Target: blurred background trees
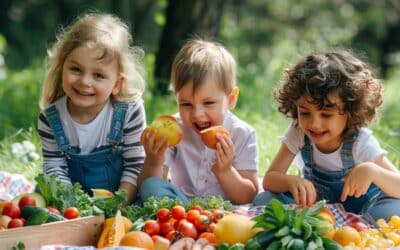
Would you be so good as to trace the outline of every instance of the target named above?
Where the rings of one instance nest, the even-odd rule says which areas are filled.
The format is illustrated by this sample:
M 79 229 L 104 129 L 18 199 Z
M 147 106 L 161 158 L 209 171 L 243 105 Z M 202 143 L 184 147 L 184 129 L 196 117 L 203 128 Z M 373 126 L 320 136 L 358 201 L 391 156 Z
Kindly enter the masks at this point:
M 275 141 L 276 135 L 283 131 L 285 119 L 277 113 L 271 93 L 278 82 L 284 68 L 295 62 L 299 57 L 311 51 L 333 47 L 344 47 L 354 50 L 376 69 L 376 74 L 385 81 L 385 104 L 382 114 L 382 121 L 373 127 L 383 143 L 399 156 L 400 138 L 400 108 L 395 93 L 400 73 L 400 0 L 281 0 L 277 1 L 261 0 L 82 0 L 1 0 L 0 8 L 0 140 L 13 134 L 20 129 L 35 128 L 39 111 L 38 103 L 44 72 L 44 59 L 46 51 L 55 40 L 60 29 L 70 24 L 77 16 L 88 11 L 113 13 L 129 23 L 136 45 L 142 47 L 146 54 L 143 61 L 146 71 L 147 88 L 144 95 L 148 122 L 157 115 L 175 112 L 176 108 L 173 97 L 169 91 L 169 74 L 172 61 L 179 48 L 187 38 L 196 37 L 209 38 L 220 42 L 230 50 L 239 63 L 238 84 L 241 90 L 236 112 L 258 130 L 261 149 L 267 151 L 264 145 Z

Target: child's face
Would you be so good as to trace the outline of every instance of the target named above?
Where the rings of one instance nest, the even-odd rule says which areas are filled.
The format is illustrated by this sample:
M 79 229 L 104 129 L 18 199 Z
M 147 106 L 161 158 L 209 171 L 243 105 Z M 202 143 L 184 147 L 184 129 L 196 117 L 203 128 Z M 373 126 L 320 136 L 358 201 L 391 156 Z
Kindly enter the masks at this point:
M 318 149 L 324 153 L 328 153 L 333 152 L 339 148 L 342 142 L 342 133 L 346 128 L 348 117 L 347 113 L 342 112 L 343 102 L 336 94 L 332 94 L 327 97 L 335 105 L 331 107 L 325 107 L 321 109 L 312 103 L 312 98 L 306 95 L 300 98 L 297 103 L 298 111 L 298 121 L 300 127 L 304 132 L 314 143 L 318 148 Z
M 235 106 L 238 94 L 238 89 L 236 86 L 231 93 L 227 95 L 224 90 L 212 81 L 205 81 L 193 94 L 192 83 L 186 85 L 181 89 L 175 93 L 178 105 L 180 115 L 185 125 L 190 127 L 198 133 L 202 130 L 212 126 L 222 125 L 226 112 Z
M 111 94 L 117 94 L 120 87 L 121 76 L 118 72 L 118 66 L 116 60 L 108 61 L 106 60 L 102 61 L 98 59 L 102 54 L 102 50 L 88 47 L 84 45 L 74 49 L 67 57 L 64 63 L 62 71 L 62 87 L 69 99 L 68 106 L 70 114 L 78 114 L 83 111 L 86 113 L 97 114 L 101 110 Z

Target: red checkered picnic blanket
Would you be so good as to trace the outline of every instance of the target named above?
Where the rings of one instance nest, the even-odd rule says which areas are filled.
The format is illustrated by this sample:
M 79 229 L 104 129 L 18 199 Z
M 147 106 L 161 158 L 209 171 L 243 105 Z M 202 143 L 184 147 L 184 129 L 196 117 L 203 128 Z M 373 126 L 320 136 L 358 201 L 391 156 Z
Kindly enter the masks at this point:
M 371 224 L 364 219 L 364 218 L 359 215 L 352 213 L 346 212 L 342 204 L 338 203 L 334 203 L 336 204 L 327 204 L 326 207 L 327 208 L 332 212 L 335 217 L 336 221 L 336 227 L 338 228 L 347 225 L 351 225 L 354 223 L 358 222 L 362 222 L 367 225 Z M 261 206 L 243 205 L 244 206 L 239 206 L 234 209 L 234 213 L 236 213 L 252 217 L 256 216 L 260 214 L 265 211 L 264 210 L 265 206 Z
M 6 172 L 0 171 L 0 201 L 5 200 L 10 200 L 15 196 L 20 194 L 25 193 L 33 192 L 34 188 L 34 185 L 30 182 L 23 176 L 19 174 L 13 174 Z

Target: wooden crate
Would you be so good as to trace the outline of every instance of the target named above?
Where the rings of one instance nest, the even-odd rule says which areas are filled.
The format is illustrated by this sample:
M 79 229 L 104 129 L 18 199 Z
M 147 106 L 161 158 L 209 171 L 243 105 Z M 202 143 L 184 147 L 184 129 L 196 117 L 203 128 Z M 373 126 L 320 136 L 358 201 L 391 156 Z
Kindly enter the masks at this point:
M 53 245 L 58 244 L 62 245 L 85 246 L 96 246 L 99 237 L 102 229 L 102 225 L 104 221 L 104 215 L 92 216 L 65 221 L 51 223 L 34 226 L 30 226 L 12 229 L 8 229 L 0 231 L 0 250 L 8 250 L 19 242 L 23 242 L 26 248 L 26 250 L 37 249 L 44 245 Z

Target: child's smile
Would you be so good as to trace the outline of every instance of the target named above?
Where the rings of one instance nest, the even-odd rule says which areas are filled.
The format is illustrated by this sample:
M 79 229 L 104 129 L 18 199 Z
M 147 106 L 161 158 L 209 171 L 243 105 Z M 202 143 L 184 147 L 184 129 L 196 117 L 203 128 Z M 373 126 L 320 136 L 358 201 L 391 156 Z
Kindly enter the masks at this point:
M 325 153 L 329 153 L 333 152 L 339 148 L 342 142 L 342 136 L 343 132 L 346 128 L 348 116 L 340 109 L 344 104 L 336 94 L 330 94 L 329 98 L 332 105 L 328 105 L 322 109 L 312 103 L 312 99 L 308 96 L 304 96 L 299 99 L 297 103 L 298 107 L 298 121 L 300 127 L 304 132 L 316 145 L 321 152 Z

